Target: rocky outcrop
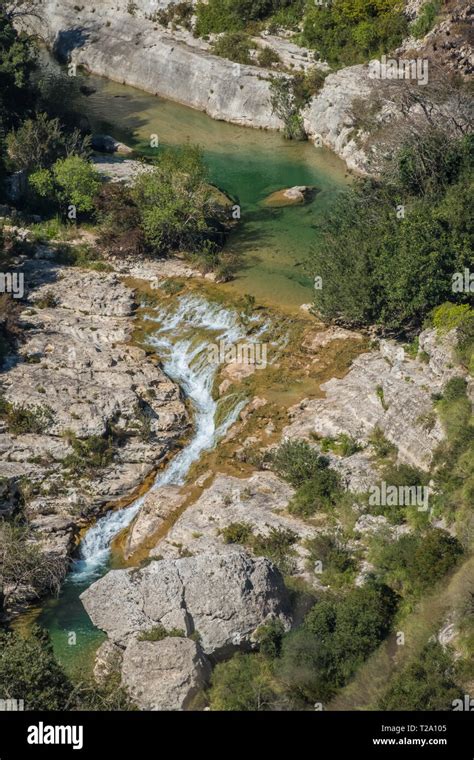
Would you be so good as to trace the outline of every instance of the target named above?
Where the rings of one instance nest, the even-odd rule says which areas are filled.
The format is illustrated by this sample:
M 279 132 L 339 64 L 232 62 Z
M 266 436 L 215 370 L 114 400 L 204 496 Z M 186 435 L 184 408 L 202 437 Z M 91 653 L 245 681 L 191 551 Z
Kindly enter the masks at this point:
M 124 548 L 124 557 L 128 559 L 162 529 L 166 527 L 167 521 L 185 502 L 185 497 L 178 486 L 163 486 L 149 492 L 146 496 L 137 516 L 130 527 L 127 536 Z
M 189 639 L 177 637 L 169 637 L 159 641 L 132 641 L 124 652 L 122 670 L 122 683 L 133 701 L 140 709 L 157 711 L 168 710 L 174 711 L 187 709 L 195 696 L 207 685 L 211 672 L 211 667 L 199 644 Z
M 150 631 L 157 626 L 184 631 L 182 635 L 198 638 L 204 652 L 218 659 L 239 648 L 250 648 L 253 644 L 253 635 L 259 626 L 270 619 L 279 618 L 287 628 L 290 624 L 287 594 L 280 573 L 269 560 L 262 558 L 254 559 L 240 549 L 223 554 L 205 554 L 173 560 L 153 561 L 142 569 L 114 570 L 96 582 L 81 595 L 81 599 L 94 624 L 106 632 L 111 640 L 125 648 L 143 631 Z
M 274 192 L 263 201 L 264 205 L 272 207 L 280 207 L 303 204 L 314 197 L 316 193 L 315 188 L 304 186 L 294 186 L 294 187 Z
M 295 545 L 291 563 L 294 573 L 304 574 L 308 553 L 304 545 L 305 540 L 314 536 L 315 531 L 311 526 L 293 517 L 285 511 L 294 491 L 290 486 L 271 472 L 257 472 L 247 479 L 241 479 L 218 473 L 210 487 L 205 490 L 198 500 L 188 507 L 174 524 L 165 537 L 161 539 L 151 551 L 150 557 L 178 558 L 183 551 L 197 556 L 210 553 L 223 553 L 233 549 L 224 542 L 223 529 L 234 523 L 244 523 L 250 526 L 253 536 L 258 535 L 267 536 L 272 528 L 291 531 L 297 536 L 299 542 Z
M 39 249 L 39 258 L 25 262 L 22 268 L 27 294 L 27 306 L 21 316 L 25 339 L 17 357 L 12 357 L 2 377 L 1 395 L 11 411 L 0 422 L 0 487 L 3 494 L 2 511 L 10 514 L 19 504 L 20 489 L 25 503 L 24 511 L 33 532 L 32 537 L 44 552 L 62 556 L 66 569 L 76 529 L 112 502 L 132 495 L 172 450 L 188 429 L 188 417 L 177 386 L 166 377 L 156 362 L 142 350 L 131 344 L 134 304 L 132 291 L 124 286 L 116 274 L 88 271 L 56 265 L 50 260 L 48 251 Z
M 401 346 L 389 341 L 381 341 L 379 350 L 363 354 L 357 358 L 348 374 L 343 379 L 332 379 L 321 386 L 326 393 L 326 398 L 302 401 L 290 410 L 291 423 L 283 432 L 288 438 L 307 438 L 314 435 L 335 437 L 344 432 L 366 446 L 375 427 L 379 428 L 390 442 L 397 447 L 399 461 L 427 470 L 430 465 L 434 451 L 444 436 L 439 420 L 433 414 L 432 394 L 441 392 L 444 385 L 452 376 L 463 373 L 453 360 L 452 350 L 457 338 L 453 331 L 440 340 L 432 329 L 420 334 L 419 343 L 422 353 L 418 359 L 411 359 Z M 343 466 L 347 467 L 353 459 L 367 460 L 372 454 L 370 447 L 366 451 L 343 459 Z
M 148 0 L 137 0 L 133 14 L 128 11 L 129 3 L 125 0 L 104 0 L 99 4 L 86 1 L 79 5 L 73 0 L 46 0 L 38 4 L 38 17 L 31 16 L 21 21 L 28 31 L 43 37 L 56 54 L 86 68 L 92 72 L 207 112 L 211 117 L 258 128 L 280 128 L 281 122 L 272 112 L 269 100 L 268 80 L 270 72 L 255 66 L 241 65 L 213 55 L 209 52 L 209 45 L 186 31 L 169 31 L 150 18 L 157 11 L 157 4 Z

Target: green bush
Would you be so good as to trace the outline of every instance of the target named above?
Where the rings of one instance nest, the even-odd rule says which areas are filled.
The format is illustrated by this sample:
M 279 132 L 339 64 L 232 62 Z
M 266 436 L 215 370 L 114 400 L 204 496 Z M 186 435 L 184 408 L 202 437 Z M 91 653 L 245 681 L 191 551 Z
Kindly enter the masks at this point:
M 144 172 L 139 176 L 132 191 L 132 198 L 138 209 L 140 224 L 148 250 L 157 255 L 167 255 L 174 251 L 189 252 L 198 252 L 206 241 L 221 235 L 224 228 L 225 211 L 213 188 L 207 183 L 207 173 L 200 148 L 188 145 L 180 149 L 163 151 L 156 166 L 150 171 Z
M 264 47 L 259 50 L 257 58 L 260 66 L 266 68 L 272 68 L 274 64 L 277 64 L 281 62 L 280 56 L 274 50 L 269 47 Z
M 307 541 L 306 547 L 309 551 L 309 560 L 312 570 L 317 562 L 322 563 L 322 575 L 335 573 L 336 574 L 342 574 L 355 570 L 356 564 L 349 550 L 336 539 L 332 536 L 324 534 L 320 534 Z
M 250 50 L 256 48 L 255 44 L 248 35 L 242 32 L 227 32 L 216 40 L 212 47 L 212 52 L 216 55 L 241 64 L 248 65 L 252 63 L 252 58 L 250 54 Z
M 317 239 L 310 258 L 313 274 L 322 277 L 323 287 L 315 294 L 315 307 L 327 320 L 336 319 L 351 325 L 365 325 L 377 323 L 384 330 L 402 331 L 419 328 L 431 310 L 449 299 L 458 303 L 468 300 L 467 293 L 452 293 L 452 275 L 470 266 L 473 235 L 472 216 L 469 212 L 471 162 L 474 142 L 469 136 L 457 141 L 431 132 L 423 138 L 418 138 L 400 151 L 397 186 L 362 182 L 340 195 L 317 228 Z M 405 207 L 405 217 L 399 220 L 393 209 L 399 198 Z
M 268 659 L 256 654 L 242 654 L 238 653 L 229 661 L 217 664 L 213 672 L 209 694 L 211 710 L 228 711 L 260 711 L 270 709 L 275 697 L 270 663 Z
M 255 637 L 259 645 L 259 650 L 262 655 L 270 659 L 275 659 L 280 655 L 283 638 L 285 631 L 283 624 L 280 620 L 276 619 L 260 626 L 255 633 Z
M 19 128 L 8 135 L 6 141 L 9 160 L 15 170 L 24 170 L 30 173 L 50 168 L 59 159 L 74 155 L 86 160 L 90 158 L 91 152 L 91 137 L 82 135 L 77 129 L 67 132 L 61 124 L 58 118 L 50 119 L 46 113 L 40 113 L 33 118 L 25 120 Z
M 377 565 L 387 581 L 398 590 L 402 590 L 406 593 L 418 594 L 422 591 L 431 587 L 445 575 L 448 571 L 454 567 L 463 552 L 460 542 L 445 531 L 440 529 L 431 529 L 424 535 L 407 534 L 402 536 L 395 542 L 386 544 L 378 550 L 377 559 Z
M 308 3 L 303 22 L 303 31 L 300 38 L 302 43 L 315 49 L 321 58 L 337 65 L 350 65 L 363 62 L 397 47 L 402 41 L 406 33 L 408 25 L 401 6 L 398 0 L 334 0 L 326 6 L 313 3 Z
M 49 408 L 40 406 L 30 407 L 23 407 L 3 401 L 0 407 L 0 416 L 6 421 L 9 431 L 15 435 L 34 434 L 41 434 L 46 430 L 52 421 L 52 413 Z
M 94 435 L 84 439 L 79 439 L 74 433 L 68 432 L 65 435 L 68 442 L 73 448 L 73 452 L 67 455 L 62 461 L 62 466 L 73 473 L 80 476 L 108 466 L 113 461 L 113 442 L 111 436 L 102 437 Z
M 158 625 L 149 630 L 140 632 L 138 636 L 138 640 L 141 641 L 157 642 L 169 637 L 173 637 L 186 638 L 186 633 L 184 630 L 175 628 L 168 630 L 163 625 Z
M 461 689 L 454 681 L 455 667 L 451 652 L 445 649 L 436 641 L 430 641 L 393 679 L 378 705 L 378 709 L 385 711 L 451 711 L 453 707 L 453 700 L 464 697 Z
M 328 462 L 327 458 L 321 457 L 315 449 L 309 445 L 306 441 L 296 439 L 294 440 L 287 440 L 277 449 L 272 458 L 272 463 L 274 470 L 294 487 L 297 488 L 306 482 L 318 476 L 321 471 L 328 467 Z
M 52 202 L 65 209 L 73 205 L 77 212 L 89 214 L 95 209 L 94 200 L 101 185 L 100 175 L 91 163 L 81 157 L 73 155 L 66 158 L 57 160 L 51 169 L 42 169 L 32 174 L 29 179 L 30 187 L 37 197 L 42 198 L 46 201 Z
M 415 21 L 411 24 L 409 32 L 416 38 L 422 38 L 432 29 L 436 22 L 441 6 L 440 0 L 434 0 L 425 3 L 422 7 Z
M 254 552 L 258 555 L 265 556 L 275 563 L 282 573 L 286 574 L 291 572 L 293 568 L 291 558 L 294 553 L 293 546 L 298 540 L 297 534 L 292 531 L 287 529 L 271 527 L 268 535 L 257 535 L 253 537 L 249 544 Z
M 231 523 L 222 530 L 222 534 L 225 544 L 231 544 L 236 543 L 246 545 L 252 535 L 252 527 L 250 524 L 242 522 L 241 523 L 235 522 L 237 523 Z
M 289 504 L 288 509 L 290 513 L 303 517 L 310 517 L 318 511 L 327 509 L 336 505 L 338 500 L 343 492 L 340 475 L 334 470 L 326 467 L 319 470 L 317 474 L 300 486 Z
M 25 710 L 36 710 L 51 711 L 68 709 L 72 688 L 72 684 L 54 658 L 51 643 L 47 633 L 36 626 L 28 638 L 24 638 L 17 633 L 0 631 L 0 699 L 25 700 Z
M 397 596 L 386 586 L 370 582 L 363 587 L 352 590 L 340 600 L 325 600 L 316 604 L 308 614 L 301 629 L 289 633 L 283 641 L 282 656 L 276 672 L 289 691 L 305 702 L 326 701 L 349 680 L 359 666 L 387 635 L 397 606 Z

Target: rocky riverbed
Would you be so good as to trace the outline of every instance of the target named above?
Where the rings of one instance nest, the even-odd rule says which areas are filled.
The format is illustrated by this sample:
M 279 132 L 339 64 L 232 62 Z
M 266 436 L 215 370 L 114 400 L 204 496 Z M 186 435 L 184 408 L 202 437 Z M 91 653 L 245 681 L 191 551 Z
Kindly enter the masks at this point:
M 81 270 L 54 264 L 49 250 L 40 248 L 33 260 L 24 261 L 20 267 L 25 279 L 27 298 L 20 318 L 26 340 L 2 377 L 2 397 L 11 410 L 0 424 L 0 479 L 2 490 L 2 514 L 9 514 L 25 501 L 25 514 L 33 531 L 32 538 L 46 554 L 53 553 L 64 561 L 64 572 L 79 529 L 108 506 L 133 496 L 189 431 L 189 419 L 179 388 L 166 377 L 153 357 L 131 343 L 135 305 L 133 291 L 126 287 L 116 274 Z M 28 588 L 16 588 L 12 599 L 7 584 L 3 589 L 7 606 L 35 594 Z M 100 462 L 95 447 L 99 441 L 108 441 Z

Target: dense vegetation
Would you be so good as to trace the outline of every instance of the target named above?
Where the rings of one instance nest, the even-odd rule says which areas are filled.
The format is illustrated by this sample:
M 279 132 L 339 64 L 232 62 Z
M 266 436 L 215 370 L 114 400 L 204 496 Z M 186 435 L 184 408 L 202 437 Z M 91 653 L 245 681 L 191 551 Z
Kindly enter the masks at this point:
M 197 14 L 196 33 L 201 36 L 218 33 L 259 32 L 263 27 L 274 33 L 280 26 L 294 30 L 297 42 L 315 50 L 319 57 L 335 65 L 349 65 L 367 60 L 397 47 L 401 42 L 408 29 L 408 23 L 397 0 L 334 0 L 330 3 L 316 3 L 312 0 L 234 0 L 211 0 L 207 3 L 198 3 L 196 10 Z M 422 30 L 428 24 L 428 20 L 416 28 Z
M 473 295 L 468 292 L 453 292 L 453 275 L 473 266 L 473 228 L 470 201 L 473 179 L 474 139 L 472 135 L 450 140 L 444 135 L 433 131 L 403 146 L 399 154 L 394 178 L 385 177 L 380 183 L 361 181 L 352 189 L 340 195 L 327 217 L 318 228 L 318 240 L 311 255 L 310 264 L 314 273 L 322 278 L 323 287 L 316 292 L 315 305 L 325 318 L 334 319 L 354 325 L 380 324 L 387 330 L 401 331 L 419 328 L 432 309 L 445 301 L 467 304 Z

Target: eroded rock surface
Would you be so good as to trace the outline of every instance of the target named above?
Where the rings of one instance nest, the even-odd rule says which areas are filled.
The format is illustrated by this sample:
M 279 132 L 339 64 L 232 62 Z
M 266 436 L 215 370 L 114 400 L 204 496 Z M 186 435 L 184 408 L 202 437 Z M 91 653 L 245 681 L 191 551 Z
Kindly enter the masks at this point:
M 113 642 L 126 647 L 142 631 L 148 631 L 161 624 L 166 630 L 179 629 L 186 635 L 196 634 L 205 653 L 221 657 L 240 647 L 251 647 L 253 635 L 258 627 L 269 619 L 278 618 L 289 628 L 290 622 L 287 594 L 280 573 L 270 561 L 264 558 L 253 558 L 240 549 L 222 555 L 208 554 L 173 560 L 153 561 L 142 569 L 111 571 L 82 594 L 81 599 L 94 624 L 106 632 Z
M 443 438 L 442 426 L 433 411 L 432 394 L 439 393 L 450 378 L 463 372 L 453 361 L 452 352 L 457 337 L 452 332 L 440 340 L 432 329 L 420 334 L 419 345 L 422 353 L 418 359 L 411 359 L 402 347 L 390 341 L 381 341 L 379 350 L 363 354 L 356 359 L 347 375 L 341 379 L 332 379 L 321 386 L 326 393 L 325 399 L 304 400 L 290 410 L 291 424 L 285 428 L 284 435 L 289 438 L 308 438 L 312 434 L 335 437 L 344 432 L 365 445 L 375 427 L 379 427 L 388 440 L 397 447 L 399 461 L 428 470 L 435 449 Z M 361 458 L 370 457 L 371 451 L 343 459 L 344 467 L 355 457 Z

